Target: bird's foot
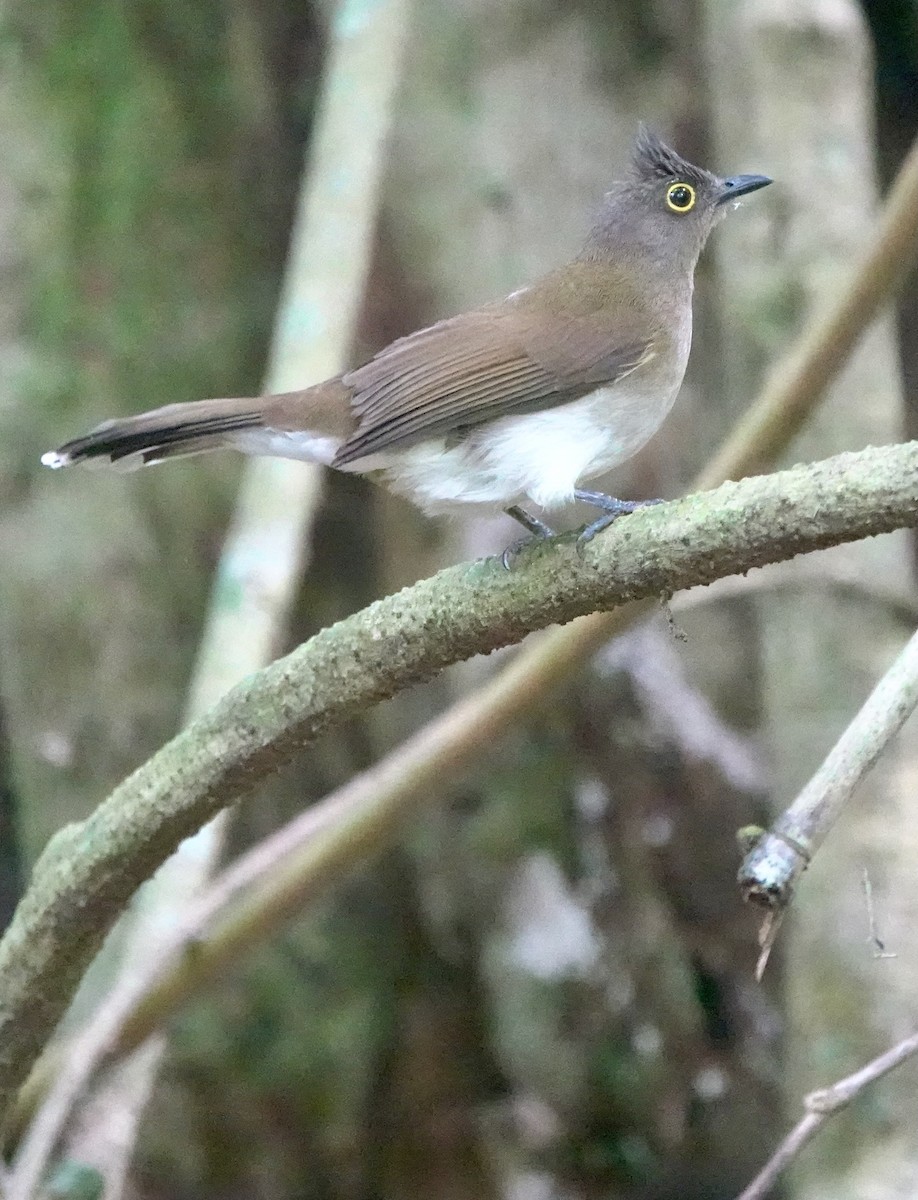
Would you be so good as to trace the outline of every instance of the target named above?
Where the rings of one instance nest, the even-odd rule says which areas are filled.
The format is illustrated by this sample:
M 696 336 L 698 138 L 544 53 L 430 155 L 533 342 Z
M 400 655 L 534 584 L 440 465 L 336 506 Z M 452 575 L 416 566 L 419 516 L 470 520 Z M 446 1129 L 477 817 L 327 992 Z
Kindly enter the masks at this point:
M 506 547 L 501 556 L 501 562 L 506 570 L 511 570 L 515 559 L 523 549 L 534 541 L 542 540 L 554 536 L 554 529 L 516 504 L 506 509 L 507 514 L 526 528 L 532 536 L 517 540 Z
M 602 509 L 603 515 L 586 526 L 579 535 L 577 541 L 577 552 L 582 558 L 586 544 L 620 517 L 631 513 L 641 508 L 663 503 L 662 499 L 652 499 L 637 501 L 625 501 L 600 492 L 577 490 L 574 497 L 580 501 Z

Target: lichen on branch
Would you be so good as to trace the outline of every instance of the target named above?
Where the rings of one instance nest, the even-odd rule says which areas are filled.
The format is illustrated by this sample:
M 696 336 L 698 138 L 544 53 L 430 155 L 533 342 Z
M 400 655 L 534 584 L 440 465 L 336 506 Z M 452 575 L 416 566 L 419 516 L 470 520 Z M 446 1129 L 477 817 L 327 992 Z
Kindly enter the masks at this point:
M 324 630 L 289 655 L 249 677 L 130 776 L 85 822 L 61 831 L 38 862 L 30 888 L 0 946 L 0 1107 L 5 1111 L 67 1005 L 80 978 L 136 887 L 152 874 L 181 841 L 321 733 L 453 663 L 521 640 L 530 631 L 633 600 L 662 595 L 839 543 L 918 524 L 918 442 L 844 455 L 770 475 L 748 479 L 625 517 L 588 545 L 582 560 L 571 537 L 561 537 L 527 551 L 509 574 L 495 558 L 449 568 Z

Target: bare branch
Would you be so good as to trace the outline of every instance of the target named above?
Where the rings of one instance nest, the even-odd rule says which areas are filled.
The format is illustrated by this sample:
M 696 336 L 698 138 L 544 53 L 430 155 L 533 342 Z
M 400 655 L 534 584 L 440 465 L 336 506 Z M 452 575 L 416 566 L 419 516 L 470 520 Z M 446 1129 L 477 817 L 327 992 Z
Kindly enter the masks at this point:
M 851 794 L 918 703 L 918 635 L 916 631 L 804 789 L 773 825 L 770 832 L 763 834 L 743 859 L 738 880 L 745 898 L 781 914 L 790 902 L 797 880 L 817 852 Z M 780 922 L 772 914 L 764 947 L 769 949 Z
M 784 1170 L 833 1114 L 845 1107 L 869 1085 L 889 1073 L 918 1052 L 918 1032 L 907 1038 L 856 1072 L 827 1088 L 810 1093 L 804 1100 L 805 1114 L 780 1145 L 757 1176 L 736 1200 L 764 1200 Z

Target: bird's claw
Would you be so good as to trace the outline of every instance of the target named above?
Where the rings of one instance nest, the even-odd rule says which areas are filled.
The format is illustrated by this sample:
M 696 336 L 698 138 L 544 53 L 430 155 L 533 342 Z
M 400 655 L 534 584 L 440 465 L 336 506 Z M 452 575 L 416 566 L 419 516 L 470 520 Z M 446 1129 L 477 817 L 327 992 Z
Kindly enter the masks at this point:
M 555 531 L 545 523 L 517 505 L 513 505 L 506 510 L 507 514 L 524 526 L 530 533 L 530 537 L 520 539 L 510 544 L 503 552 L 500 559 L 506 571 L 510 571 L 517 555 L 528 545 L 535 541 L 541 541 L 553 536 Z
M 527 537 L 520 538 L 506 547 L 501 555 L 501 562 L 505 570 L 510 571 L 518 555 L 527 547 L 540 542 L 554 535 L 554 531 L 549 530 L 544 533 L 540 532 Z
M 501 555 L 501 562 L 505 570 L 510 571 L 517 556 L 525 546 L 529 544 L 535 539 L 531 537 L 518 539 L 506 547 Z

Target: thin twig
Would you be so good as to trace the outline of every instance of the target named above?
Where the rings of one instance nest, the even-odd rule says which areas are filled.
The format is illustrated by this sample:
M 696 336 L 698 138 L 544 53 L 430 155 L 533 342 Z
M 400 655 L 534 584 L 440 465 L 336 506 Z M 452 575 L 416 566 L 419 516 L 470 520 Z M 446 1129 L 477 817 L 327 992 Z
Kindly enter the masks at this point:
M 873 950 L 875 959 L 897 958 L 896 954 L 886 950 L 885 944 L 879 936 L 874 903 L 872 885 L 867 867 L 862 867 L 862 885 L 864 893 L 868 922 L 868 943 Z
M 916 631 L 806 786 L 792 803 L 746 855 L 739 871 L 739 883 L 746 899 L 781 913 L 790 902 L 798 879 L 814 857 L 851 794 L 918 703 L 918 635 Z
M 758 1175 L 737 1198 L 737 1200 L 764 1200 L 784 1170 L 828 1120 L 833 1115 L 845 1107 L 867 1087 L 899 1066 L 918 1052 L 918 1032 L 907 1038 L 856 1072 L 827 1088 L 810 1093 L 804 1100 L 805 1114 L 772 1155 Z

